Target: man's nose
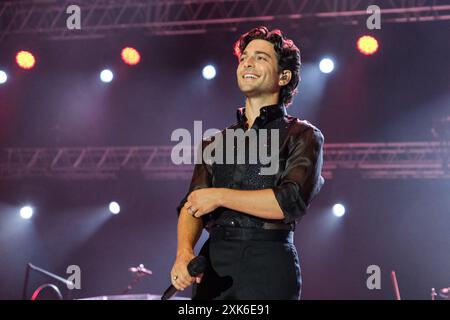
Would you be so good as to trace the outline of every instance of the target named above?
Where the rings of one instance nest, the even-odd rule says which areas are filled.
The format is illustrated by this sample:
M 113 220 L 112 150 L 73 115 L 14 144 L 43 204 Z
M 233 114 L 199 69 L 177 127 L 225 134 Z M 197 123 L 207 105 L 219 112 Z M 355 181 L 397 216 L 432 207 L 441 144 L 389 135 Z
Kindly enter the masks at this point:
M 245 57 L 244 64 L 244 68 L 253 67 L 254 65 L 254 58 L 252 57 L 247 57 L 246 59 Z

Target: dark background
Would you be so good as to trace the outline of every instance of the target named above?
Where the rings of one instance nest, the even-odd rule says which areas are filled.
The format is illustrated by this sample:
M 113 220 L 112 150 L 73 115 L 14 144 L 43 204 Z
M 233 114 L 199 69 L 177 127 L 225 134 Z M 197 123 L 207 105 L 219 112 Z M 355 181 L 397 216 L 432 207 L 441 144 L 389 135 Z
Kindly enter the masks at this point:
M 9 73 L 8 83 L 0 86 L 0 147 L 42 147 L 171 145 L 170 136 L 174 129 L 183 127 L 193 132 L 193 120 L 203 120 L 203 130 L 228 126 L 235 121 L 235 109 L 244 102 L 235 81 L 236 59 L 233 55 L 233 42 L 253 25 L 247 25 L 232 33 L 221 32 L 187 36 L 147 37 L 129 34 L 97 40 L 48 41 L 37 37 L 9 38 L 0 45 L 0 68 Z M 80 265 L 82 273 L 81 289 L 72 293 L 73 298 L 119 294 L 133 278 L 127 268 L 143 263 L 154 275 L 142 279 L 131 293 L 161 294 L 170 282 L 168 276 L 176 250 L 176 206 L 187 190 L 189 181 L 145 181 L 141 176 L 125 176 L 113 181 L 77 181 L 42 179 L 0 181 L 0 299 L 20 299 L 26 264 L 30 262 L 65 277 L 68 264 Z M 450 180 L 361 180 L 354 172 L 343 172 L 327 182 L 296 230 L 296 243 L 301 255 L 304 299 L 393 299 L 389 273 L 396 270 L 402 297 L 410 299 L 429 299 L 431 288 L 450 287 Z M 269 24 L 269 28 L 280 27 L 301 48 L 303 65 L 300 92 L 288 110 L 290 114 L 310 121 L 321 129 L 327 142 L 383 142 L 432 140 L 431 130 L 434 119 L 450 114 L 449 76 L 449 24 L 431 22 L 411 24 L 383 24 L 382 29 L 371 32 L 356 26 L 342 26 L 293 28 L 282 24 Z M 373 34 L 380 40 L 380 50 L 373 56 L 365 57 L 355 49 L 356 39 L 364 33 Z M 18 49 L 28 49 L 36 55 L 37 65 L 30 71 L 21 70 L 13 61 Z M 135 46 L 142 55 L 141 63 L 133 68 L 120 61 L 120 50 L 126 45 Z M 372 264 L 381 266 L 382 290 L 368 290 L 366 268 Z M 317 64 L 324 55 L 334 57 L 336 71 L 326 76 L 318 71 Z M 32 220 L 21 220 L 17 210 L 26 203 L 31 203 L 37 208 Z M 206 63 L 215 64 L 218 76 L 212 82 L 202 79 L 201 70 Z M 115 80 L 109 84 L 100 83 L 97 75 L 106 65 L 115 71 Z M 331 214 L 331 206 L 339 200 L 346 205 L 348 212 L 341 220 Z M 106 204 L 116 199 L 123 209 L 116 217 L 108 213 Z M 29 292 L 47 280 L 33 272 Z

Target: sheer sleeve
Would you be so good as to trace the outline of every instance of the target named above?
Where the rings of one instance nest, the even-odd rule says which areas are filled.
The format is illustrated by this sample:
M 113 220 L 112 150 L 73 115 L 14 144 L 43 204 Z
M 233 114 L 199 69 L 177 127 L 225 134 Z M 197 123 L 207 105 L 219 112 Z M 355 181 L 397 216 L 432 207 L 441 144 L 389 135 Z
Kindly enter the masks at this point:
M 284 222 L 289 223 L 301 218 L 306 212 L 306 210 L 309 206 L 312 199 L 320 190 L 325 181 L 321 175 L 323 159 L 323 150 L 324 138 L 321 132 L 317 129 L 311 127 L 293 141 L 293 146 L 290 151 L 286 163 L 285 171 L 281 175 L 279 183 L 272 189 L 285 217 Z
M 195 164 L 191 181 L 190 186 L 188 191 L 181 201 L 177 207 L 177 214 L 179 215 L 182 208 L 187 200 L 188 197 L 191 192 L 198 189 L 207 188 L 212 186 L 212 172 L 211 165 L 205 163 L 201 152 L 199 155 L 199 159 L 201 159 L 201 163 Z M 202 146 L 202 152 L 209 142 L 208 140 L 203 140 L 201 146 Z

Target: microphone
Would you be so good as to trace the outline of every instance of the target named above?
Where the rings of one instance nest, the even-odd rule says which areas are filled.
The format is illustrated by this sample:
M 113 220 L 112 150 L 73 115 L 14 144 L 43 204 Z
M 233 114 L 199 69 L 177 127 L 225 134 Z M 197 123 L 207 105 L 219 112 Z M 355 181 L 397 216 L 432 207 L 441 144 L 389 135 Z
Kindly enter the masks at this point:
M 205 257 L 203 256 L 198 256 L 191 260 L 187 266 L 188 272 L 191 277 L 195 277 L 201 274 L 205 271 L 207 265 L 207 261 Z M 166 300 L 170 299 L 173 295 L 177 293 L 178 290 L 172 285 L 170 285 L 166 290 L 163 295 L 162 294 L 161 300 Z

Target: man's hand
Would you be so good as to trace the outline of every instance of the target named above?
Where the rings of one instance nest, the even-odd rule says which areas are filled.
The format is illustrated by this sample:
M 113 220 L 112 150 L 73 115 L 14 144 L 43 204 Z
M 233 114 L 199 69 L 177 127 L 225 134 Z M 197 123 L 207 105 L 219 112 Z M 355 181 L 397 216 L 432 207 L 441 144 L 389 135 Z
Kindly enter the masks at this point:
M 187 266 L 191 260 L 195 258 L 194 252 L 186 250 L 178 253 L 174 264 L 171 271 L 171 281 L 173 286 L 178 290 L 183 290 L 191 285 L 195 282 L 200 283 L 202 278 L 203 274 L 196 277 L 191 277 L 187 269 Z
M 188 213 L 192 215 L 197 218 L 202 216 L 211 212 L 221 205 L 222 195 L 222 188 L 202 188 L 194 191 L 190 193 L 184 206 L 186 207 Z

